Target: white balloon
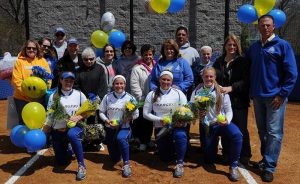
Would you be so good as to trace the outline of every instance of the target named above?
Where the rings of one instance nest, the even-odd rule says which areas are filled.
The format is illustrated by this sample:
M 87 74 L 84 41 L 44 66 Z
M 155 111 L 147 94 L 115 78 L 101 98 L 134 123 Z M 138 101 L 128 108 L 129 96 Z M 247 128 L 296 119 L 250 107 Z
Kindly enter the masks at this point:
M 114 15 L 110 12 L 107 12 L 103 14 L 101 18 L 101 22 L 100 24 L 103 31 L 108 32 L 112 30 L 115 25 L 115 19 Z

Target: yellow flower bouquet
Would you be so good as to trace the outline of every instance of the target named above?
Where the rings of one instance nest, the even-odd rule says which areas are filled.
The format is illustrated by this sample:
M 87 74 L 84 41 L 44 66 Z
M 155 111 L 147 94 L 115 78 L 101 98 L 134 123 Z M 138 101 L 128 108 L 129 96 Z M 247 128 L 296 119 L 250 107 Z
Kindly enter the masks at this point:
M 175 122 L 188 122 L 186 123 L 193 121 L 194 119 L 194 114 L 188 106 L 180 106 L 179 108 L 178 106 L 172 116 L 172 120 Z

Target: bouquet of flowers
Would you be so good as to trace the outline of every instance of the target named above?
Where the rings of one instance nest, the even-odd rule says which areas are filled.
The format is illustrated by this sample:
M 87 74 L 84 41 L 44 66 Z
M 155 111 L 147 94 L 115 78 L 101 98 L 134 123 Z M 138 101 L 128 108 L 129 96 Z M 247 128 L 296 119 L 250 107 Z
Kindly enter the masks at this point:
M 97 109 L 99 109 L 100 102 L 100 98 L 94 94 L 90 93 L 89 94 L 89 99 L 84 102 L 81 106 L 76 112 L 75 115 L 81 115 L 87 117 L 96 115 L 95 114 Z M 68 127 L 71 128 L 75 126 L 77 124 L 72 121 L 69 121 L 67 124 Z M 81 123 L 83 127 L 85 125 L 82 121 Z
M 139 108 L 139 106 L 138 102 L 134 99 L 132 98 L 131 100 L 126 103 L 125 104 L 125 109 L 124 107 L 125 111 L 123 117 L 131 117 L 134 111 Z
M 32 68 L 33 76 L 39 77 L 39 78 L 43 79 L 46 83 L 47 85 L 50 79 L 51 81 L 54 78 L 52 74 L 47 72 L 43 67 L 37 66 L 33 66 Z
M 172 116 L 164 116 L 162 119 L 164 126 L 159 132 L 156 136 L 156 140 L 157 140 L 166 135 L 174 128 L 176 123 L 191 123 L 194 119 L 195 118 L 194 114 L 191 110 L 188 105 L 184 105 L 186 106 L 181 106 L 177 107 L 175 111 Z
M 215 100 L 214 96 L 210 93 L 208 89 L 204 88 L 201 92 L 194 96 L 194 102 L 189 104 L 196 117 L 198 116 L 198 111 L 201 110 L 207 111 L 208 109 L 209 108 L 214 106 Z

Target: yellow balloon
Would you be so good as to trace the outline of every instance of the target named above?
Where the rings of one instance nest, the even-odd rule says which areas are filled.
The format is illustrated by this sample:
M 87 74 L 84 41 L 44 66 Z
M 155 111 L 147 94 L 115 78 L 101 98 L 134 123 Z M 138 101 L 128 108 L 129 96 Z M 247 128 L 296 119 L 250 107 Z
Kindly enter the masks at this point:
M 93 32 L 91 36 L 91 41 L 93 45 L 97 48 L 103 48 L 108 42 L 108 35 L 104 32 L 100 30 L 97 30 Z
M 150 3 L 151 8 L 156 12 L 159 13 L 166 13 L 168 8 L 169 8 L 171 0 L 151 0 Z
M 47 89 L 47 85 L 46 85 L 45 81 L 38 77 L 32 76 L 27 78 L 22 82 L 21 87 L 22 91 L 26 96 L 30 98 L 35 99 L 41 98 L 45 94 Z
M 45 109 L 40 103 L 36 102 L 31 102 L 27 104 L 26 104 L 22 110 L 22 118 L 26 126 L 30 129 L 38 129 L 42 127 L 46 119 L 46 114 Z
M 254 2 L 254 6 L 256 9 L 259 17 L 266 14 L 273 9 L 274 6 L 276 2 L 276 0 L 255 0 Z

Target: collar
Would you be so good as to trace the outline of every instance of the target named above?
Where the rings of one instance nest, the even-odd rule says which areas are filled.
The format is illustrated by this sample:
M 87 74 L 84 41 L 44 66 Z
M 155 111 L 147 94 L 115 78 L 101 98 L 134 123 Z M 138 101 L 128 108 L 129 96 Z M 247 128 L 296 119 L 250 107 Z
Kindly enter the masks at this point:
M 68 91 L 64 91 L 66 90 L 61 89 L 62 95 L 65 96 L 69 96 L 73 93 L 73 89 L 72 89 Z
M 266 41 L 265 43 L 262 42 L 262 38 L 261 41 L 263 47 L 266 43 L 267 43 L 271 41 L 275 38 L 275 34 L 273 33 Z
M 124 90 L 121 94 L 114 92 L 113 93 L 114 97 L 118 99 L 122 99 L 126 94 L 126 93 Z
M 172 88 L 170 87 L 169 89 L 165 90 L 160 87 L 160 93 L 164 95 L 169 93 L 170 92 Z

